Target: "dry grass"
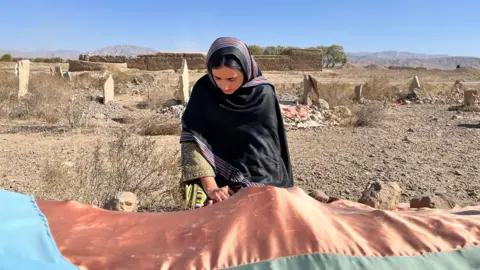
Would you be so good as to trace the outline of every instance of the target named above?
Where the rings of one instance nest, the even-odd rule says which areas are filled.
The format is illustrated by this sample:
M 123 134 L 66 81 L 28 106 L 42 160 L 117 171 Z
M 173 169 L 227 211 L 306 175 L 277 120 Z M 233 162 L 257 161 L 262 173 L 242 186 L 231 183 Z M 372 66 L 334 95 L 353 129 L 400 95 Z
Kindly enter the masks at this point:
M 385 110 L 382 105 L 377 104 L 368 105 L 356 106 L 352 112 L 353 116 L 351 120 L 351 125 L 357 127 L 376 126 L 384 120 L 385 116 Z
M 374 76 L 369 79 L 363 86 L 362 95 L 365 99 L 369 100 L 384 101 L 392 101 L 397 93 L 401 92 L 403 89 L 391 84 L 390 79 L 386 76 Z
M 83 72 L 73 77 L 73 82 L 75 86 L 75 88 L 80 89 L 87 89 L 91 88 L 96 89 L 103 89 L 103 86 L 107 78 L 105 77 L 100 76 L 96 76 L 88 72 Z
M 36 196 L 43 199 L 64 200 L 74 200 L 84 203 L 104 207 L 115 194 L 120 191 L 129 191 L 137 194 L 140 201 L 140 211 L 172 211 L 185 209 L 181 192 L 179 158 L 178 153 L 174 153 L 173 157 L 162 152 L 153 139 L 146 137 L 139 137 L 121 130 L 114 139 L 108 142 L 98 142 L 93 152 L 78 155 L 70 165 L 61 160 L 51 160 L 47 165 L 43 173 L 43 180 L 36 192 Z
M 319 97 L 324 100 L 328 102 L 330 106 L 345 106 L 350 107 L 352 103 L 352 100 L 354 96 L 354 93 L 352 85 L 344 83 L 340 83 L 334 82 L 335 83 L 321 84 L 317 84 L 317 88 L 319 93 Z
M 16 95 L 18 86 L 17 80 L 13 74 L 7 73 L 0 73 L 0 79 L 2 82 L 0 85 L 0 117 L 11 119 L 20 119 L 24 120 L 33 119 L 44 121 L 49 124 L 57 124 L 64 120 L 69 123 L 72 128 L 83 127 L 90 116 L 88 114 L 88 105 L 89 101 L 85 96 L 85 92 L 77 90 L 86 86 L 95 86 L 99 84 L 97 79 L 88 75 L 81 75 L 72 81 L 45 73 L 32 73 L 30 76 L 28 94 L 18 100 Z
M 64 110 L 68 100 L 73 92 L 71 85 L 67 80 L 47 74 L 40 73 L 30 75 L 29 90 L 27 95 L 18 100 L 14 94 L 9 100 L 9 104 L 4 107 L 8 107 L 8 117 L 12 119 L 40 119 L 45 121 L 50 124 L 58 123 L 63 117 Z M 12 91 L 15 93 L 16 89 Z
M 178 119 L 168 119 L 161 117 L 157 116 L 153 116 L 140 121 L 134 127 L 137 134 L 145 136 L 150 136 L 173 135 L 181 135 L 181 121 Z
M 153 85 L 155 86 L 153 87 L 149 87 L 147 92 L 146 93 L 144 104 L 146 104 L 145 108 L 156 109 L 163 108 L 166 102 L 172 99 L 173 95 L 178 88 L 174 85 L 170 85 L 164 84 L 160 86 Z
M 470 112 L 480 112 L 480 106 L 476 105 L 467 106 L 463 104 L 462 105 L 458 105 L 449 107 L 448 110 L 449 111 L 453 111 Z

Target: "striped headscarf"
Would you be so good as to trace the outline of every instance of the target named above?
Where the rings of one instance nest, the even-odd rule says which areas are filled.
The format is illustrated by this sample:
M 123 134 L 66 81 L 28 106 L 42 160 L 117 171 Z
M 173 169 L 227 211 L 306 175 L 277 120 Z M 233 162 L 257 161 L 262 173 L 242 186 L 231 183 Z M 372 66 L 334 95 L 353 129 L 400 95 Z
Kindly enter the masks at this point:
M 215 84 L 212 74 L 211 70 L 209 68 L 209 62 L 212 55 L 219 50 L 226 48 L 232 48 L 237 49 L 240 55 L 235 54 L 235 56 L 243 58 L 238 60 L 243 61 L 247 66 L 243 67 L 247 77 L 247 82 L 240 87 L 249 87 L 256 86 L 264 84 L 271 84 L 266 78 L 262 76 L 260 72 L 257 64 L 251 55 L 246 44 L 240 40 L 236 38 L 232 37 L 220 37 L 214 41 L 209 50 L 207 54 L 206 61 L 206 66 L 209 77 L 213 84 Z

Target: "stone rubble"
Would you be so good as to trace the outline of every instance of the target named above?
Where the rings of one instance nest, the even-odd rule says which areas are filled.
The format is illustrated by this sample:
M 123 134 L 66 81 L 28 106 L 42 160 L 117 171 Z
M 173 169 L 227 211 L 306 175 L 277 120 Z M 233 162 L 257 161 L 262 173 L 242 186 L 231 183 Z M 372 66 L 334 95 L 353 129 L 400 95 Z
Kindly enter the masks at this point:
M 329 104 L 324 100 L 319 100 L 318 105 L 285 105 L 283 101 L 280 104 L 280 106 L 283 118 L 284 124 L 287 130 L 302 129 L 308 129 L 329 126 L 339 126 L 343 120 L 348 119 L 352 116 L 350 109 L 344 106 L 338 106 L 330 108 Z M 159 109 L 158 113 L 168 117 L 177 118 L 181 118 L 184 108 L 184 106 L 180 104 L 174 105 L 173 105 Z M 294 104 L 294 102 L 288 101 Z
M 306 105 L 280 105 L 282 112 L 284 123 L 287 130 L 300 129 L 306 129 L 329 126 L 339 126 L 343 120 L 349 119 L 352 115 L 350 109 L 344 106 L 339 106 L 330 108 L 329 104 L 324 100 L 319 100 L 319 106 L 315 105 L 308 106 Z

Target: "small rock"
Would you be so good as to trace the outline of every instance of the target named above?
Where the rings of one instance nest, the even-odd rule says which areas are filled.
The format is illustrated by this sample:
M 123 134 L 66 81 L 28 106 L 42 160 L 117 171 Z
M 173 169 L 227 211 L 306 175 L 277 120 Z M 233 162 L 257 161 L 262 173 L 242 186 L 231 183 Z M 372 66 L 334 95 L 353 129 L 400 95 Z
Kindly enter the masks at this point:
M 122 191 L 123 192 L 119 192 L 106 204 L 105 209 L 116 211 L 127 212 L 137 212 L 138 210 L 138 201 L 137 197 L 134 193 Z
M 448 193 L 446 192 L 448 191 L 444 188 L 439 188 L 437 189 L 436 189 L 434 193 L 436 195 L 440 195 Z
M 313 190 L 315 191 L 311 191 L 309 195 L 315 199 L 321 202 L 326 203 L 329 201 L 330 197 L 322 190 Z
M 478 192 L 475 190 L 471 189 L 467 189 L 466 191 L 468 196 L 471 197 L 476 197 L 478 196 Z
M 359 202 L 367 205 L 374 208 L 386 210 L 392 210 L 397 209 L 402 190 L 396 182 L 389 182 L 375 181 L 368 184 L 363 192 Z
M 318 99 L 318 101 L 314 104 L 321 110 L 328 110 L 330 109 L 330 105 L 329 104 L 326 100 L 322 99 Z
M 454 173 L 455 175 L 460 176 L 464 174 L 460 171 L 458 170 L 455 170 Z
M 105 114 L 101 113 L 96 113 L 94 116 L 95 119 L 105 119 L 106 118 Z
M 406 131 L 412 133 L 415 131 L 411 128 L 410 128 Z
M 337 115 L 341 117 L 339 118 L 345 118 L 353 116 L 351 111 L 348 107 L 344 106 L 337 106 L 332 108 L 333 112 Z
M 445 195 L 447 194 L 441 194 L 439 195 L 425 195 L 416 197 L 410 200 L 410 208 L 425 208 L 446 209 L 453 209 L 456 205 L 456 203 L 452 200 Z
M 405 136 L 403 140 L 404 141 L 408 143 L 412 143 L 413 141 L 406 136 Z
M 308 128 L 321 127 L 322 125 L 312 120 L 307 120 L 307 121 L 299 123 L 297 125 L 298 128 Z

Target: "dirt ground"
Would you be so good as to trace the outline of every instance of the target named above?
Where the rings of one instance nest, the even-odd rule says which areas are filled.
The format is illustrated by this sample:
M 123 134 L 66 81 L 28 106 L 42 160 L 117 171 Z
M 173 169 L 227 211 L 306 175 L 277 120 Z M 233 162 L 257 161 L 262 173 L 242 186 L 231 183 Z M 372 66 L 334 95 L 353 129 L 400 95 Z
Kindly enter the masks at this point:
M 400 106 L 387 101 L 384 109 L 385 117 L 375 125 L 366 127 L 330 126 L 307 130 L 294 130 L 287 132 L 296 185 L 308 190 L 321 188 L 329 195 L 357 201 L 367 183 L 372 180 L 397 181 L 403 190 L 403 199 L 405 203 L 413 196 L 444 189 L 454 194 L 459 205 L 471 205 L 480 202 L 480 112 L 457 112 L 448 110 L 449 105 L 413 104 Z M 54 159 L 72 162 L 77 153 L 92 151 L 96 142 L 111 138 L 113 132 L 127 125 L 112 120 L 108 113 L 103 113 L 105 117 L 94 117 L 87 128 L 70 130 L 65 122 L 50 124 L 38 119 L 0 119 L 0 188 L 26 193 L 35 193 L 36 187 L 44 177 L 43 171 L 48 161 Z M 264 72 L 265 76 L 280 86 L 279 92 L 297 95 L 305 73 L 312 74 L 322 83 L 347 83 L 352 85 L 364 82 L 375 76 L 388 78 L 391 83 L 407 87 L 414 75 L 418 75 L 422 83 L 439 85 L 440 90 L 450 89 L 455 80 L 465 80 L 464 84 L 475 89 L 480 83 L 480 70 L 448 71 L 408 71 L 374 70 L 358 68 L 326 70 L 321 72 Z M 141 94 L 116 96 L 116 107 L 123 117 L 131 117 L 136 121 L 156 114 L 161 109 L 143 109 L 135 107 L 156 89 L 173 97 L 173 89 L 177 82 L 178 74 L 172 71 L 160 72 L 149 72 L 155 79 L 149 90 Z M 167 155 L 175 153 L 180 147 L 178 135 L 152 136 L 157 143 L 159 152 Z M 204 74 L 200 71 L 190 71 L 191 83 Z M 36 71 L 48 71 L 49 65 L 37 66 Z M 130 71 L 131 74 L 146 74 L 142 71 Z M 2 66 L 6 71 L 12 67 Z

